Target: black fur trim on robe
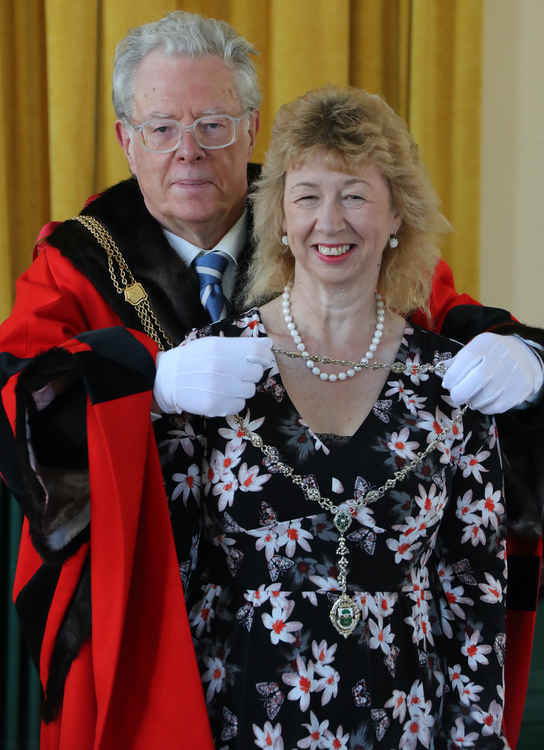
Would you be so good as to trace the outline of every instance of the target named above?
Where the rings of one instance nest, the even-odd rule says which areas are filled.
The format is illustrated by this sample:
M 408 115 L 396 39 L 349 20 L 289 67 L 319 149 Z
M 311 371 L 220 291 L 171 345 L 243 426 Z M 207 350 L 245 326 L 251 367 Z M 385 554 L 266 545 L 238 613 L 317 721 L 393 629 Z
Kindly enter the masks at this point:
M 502 415 L 497 415 L 497 420 L 505 464 L 505 492 L 507 503 L 507 515 L 510 529 L 517 535 L 536 539 L 544 534 L 544 465 L 543 458 L 544 436 L 544 391 L 535 402 L 524 409 L 514 409 Z M 509 321 L 491 328 L 492 332 L 502 335 L 518 335 L 527 340 L 532 341 L 544 347 L 544 330 L 524 325 L 515 321 Z
M 56 639 L 52 654 L 42 711 L 43 721 L 49 722 L 55 719 L 61 708 L 66 680 L 72 663 L 77 656 L 82 645 L 91 637 L 91 586 L 90 561 L 87 557 L 76 591 L 67 609 Z
M 90 500 L 86 419 L 87 398 L 93 405 L 152 390 L 155 374 L 155 362 L 149 352 L 126 328 L 118 326 L 80 334 L 77 338 L 90 348 L 73 353 L 59 347 L 43 353 L 32 360 L 20 375 L 15 390 L 17 402 L 16 419 L 16 448 L 24 484 L 24 491 L 21 501 L 24 514 L 28 517 L 32 542 L 42 558 L 48 562 L 59 562 L 75 551 L 71 540 L 66 545 L 62 538 L 69 540 L 78 527 Z M 37 409 L 33 394 L 44 386 L 55 383 L 56 397 L 43 409 Z
M 11 494 L 20 501 L 23 495 L 24 487 L 18 465 L 15 438 L 2 399 L 0 399 L 0 444 L 3 448 L 0 452 L 0 476 L 8 487 Z M 3 389 L 8 380 L 26 367 L 30 360 L 18 357 L 3 351 L 0 355 L 0 389 Z
M 61 349 L 52 349 L 35 358 L 20 375 L 16 388 L 17 407 L 16 416 L 16 446 L 18 462 L 24 486 L 20 501 L 23 512 L 29 522 L 30 535 L 34 546 L 44 561 L 51 563 L 61 562 L 74 553 L 84 540 L 80 534 L 67 545 L 54 552 L 48 543 L 48 537 L 62 524 L 79 514 L 89 501 L 87 458 L 87 443 L 85 415 L 86 402 L 83 384 L 82 360 Z M 56 380 L 64 382 L 64 391 L 43 411 L 38 411 L 32 394 L 45 384 Z M 42 468 L 45 476 L 49 470 L 70 471 L 71 474 L 80 476 L 79 492 L 66 492 L 62 482 L 53 484 L 51 489 L 41 476 Z M 31 434 L 33 457 L 27 433 L 28 429 Z M 54 493 L 57 486 L 61 492 L 58 498 Z M 46 486 L 49 496 L 46 504 Z M 36 473 L 34 462 L 39 466 Z
M 534 539 L 540 538 L 544 530 L 544 463 L 542 459 L 542 447 L 544 443 L 544 393 L 540 398 L 526 408 L 513 410 L 496 416 L 504 461 L 506 509 L 509 528 L 516 535 Z M 441 333 L 466 343 L 475 336 L 486 331 L 502 335 L 517 335 L 544 347 L 544 330 L 522 324 L 512 319 L 511 314 L 502 309 L 467 305 L 462 305 L 453 308 L 447 313 Z
M 30 535 L 34 546 L 44 561 L 42 565 L 19 592 L 15 604 L 25 639 L 36 667 L 39 672 L 41 648 L 46 625 L 63 561 L 72 555 L 89 537 L 88 525 L 78 532 L 70 542 L 58 550 L 51 550 L 47 538 L 63 520 L 78 513 L 89 503 L 86 430 L 80 427 L 85 424 L 85 397 L 78 358 L 61 349 L 52 349 L 33 360 L 22 373 L 17 384 L 16 451 L 24 489 L 19 498 L 22 509 L 29 522 Z M 42 716 L 50 721 L 54 718 L 62 702 L 65 680 L 72 662 L 90 632 L 90 591 L 82 578 L 72 602 L 68 605 L 63 623 L 58 632 L 50 665 L 46 695 L 42 705 Z M 50 465 L 61 462 L 70 467 L 70 473 L 81 477 L 79 495 L 71 493 L 64 482 L 60 498 L 53 493 L 46 504 L 45 488 L 33 469 L 26 427 L 30 427 L 36 449 L 34 458 L 43 469 L 43 477 L 47 474 Z M 66 390 L 42 412 L 37 411 L 32 394 L 46 382 L 60 378 L 64 380 Z M 88 595 L 87 604 L 81 599 Z M 56 437 L 55 441 L 50 440 L 53 433 Z
M 28 521 L 32 543 L 45 562 L 19 593 L 16 604 L 33 657 L 38 665 L 45 626 L 62 563 L 89 539 L 88 511 L 90 500 L 86 415 L 87 399 L 93 405 L 152 390 L 155 373 L 154 360 L 148 351 L 125 327 L 114 327 L 80 334 L 78 338 L 90 348 L 73 353 L 60 347 L 43 353 L 30 362 L 21 374 L 17 384 L 16 446 L 24 484 L 21 503 Z M 57 635 L 50 663 L 44 707 L 44 719 L 49 721 L 55 718 L 61 705 L 65 681 L 72 662 L 89 636 L 92 627 L 88 559 L 77 589 L 67 608 Z M 33 394 L 47 383 L 55 383 L 61 392 L 41 411 L 36 406 Z M 53 534 L 56 540 L 55 546 L 50 545 Z
M 477 335 L 486 332 L 495 332 L 496 328 L 512 323 L 512 318 L 509 312 L 503 309 L 476 305 L 458 305 L 450 309 L 444 319 L 440 332 L 443 335 L 465 344 Z

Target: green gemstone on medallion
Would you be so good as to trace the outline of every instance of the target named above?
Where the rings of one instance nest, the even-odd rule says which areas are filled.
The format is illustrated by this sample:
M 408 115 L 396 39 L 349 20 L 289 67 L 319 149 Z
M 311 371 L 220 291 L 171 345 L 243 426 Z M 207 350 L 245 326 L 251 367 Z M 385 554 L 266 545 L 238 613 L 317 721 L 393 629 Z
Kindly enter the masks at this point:
M 353 632 L 360 618 L 360 611 L 355 601 L 344 592 L 336 601 L 330 611 L 330 618 L 333 625 L 338 632 L 346 638 Z
M 336 513 L 334 517 L 334 523 L 337 529 L 342 533 L 348 529 L 351 524 L 352 520 L 351 514 L 347 511 L 343 510 Z

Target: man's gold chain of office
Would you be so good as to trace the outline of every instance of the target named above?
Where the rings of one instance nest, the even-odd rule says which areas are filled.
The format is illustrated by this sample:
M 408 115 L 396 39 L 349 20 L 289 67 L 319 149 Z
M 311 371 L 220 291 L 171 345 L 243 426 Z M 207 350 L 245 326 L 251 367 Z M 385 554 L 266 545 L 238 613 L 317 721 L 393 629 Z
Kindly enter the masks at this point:
M 148 295 L 142 284 L 135 279 L 121 251 L 107 230 L 100 221 L 93 217 L 85 215 L 78 215 L 71 218 L 80 223 L 90 232 L 107 254 L 108 268 L 111 280 L 117 292 L 124 296 L 125 300 L 133 306 L 139 318 L 145 333 L 156 342 L 161 351 L 174 346 L 172 341 L 163 329 L 149 303 Z

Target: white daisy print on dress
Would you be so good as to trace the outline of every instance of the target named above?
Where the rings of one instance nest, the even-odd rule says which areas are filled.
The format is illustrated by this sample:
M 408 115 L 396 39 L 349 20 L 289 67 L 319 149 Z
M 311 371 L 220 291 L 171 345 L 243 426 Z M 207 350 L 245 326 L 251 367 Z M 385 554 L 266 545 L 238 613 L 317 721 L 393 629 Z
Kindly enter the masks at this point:
M 268 721 L 266 721 L 262 729 L 255 724 L 253 724 L 253 730 L 255 737 L 255 745 L 263 750 L 284 750 L 284 744 L 282 736 L 282 728 L 279 722 L 274 726 Z
M 274 607 L 271 614 L 265 612 L 261 615 L 264 626 L 270 631 L 270 639 L 272 644 L 276 645 L 281 642 L 292 643 L 296 640 L 293 632 L 302 629 L 302 623 L 297 621 L 289 621 L 289 618 L 292 613 L 294 606 L 294 602 L 289 601 L 287 607 Z
M 467 657 L 469 667 L 474 671 L 478 670 L 478 665 L 482 664 L 486 666 L 489 662 L 486 656 L 492 650 L 491 646 L 480 642 L 480 631 L 476 630 L 470 636 L 466 638 L 465 643 L 461 649 L 461 653 Z
M 317 687 L 317 683 L 314 678 L 314 666 L 310 659 L 306 664 L 301 656 L 297 656 L 296 662 L 297 672 L 284 673 L 282 676 L 284 683 L 292 687 L 287 696 L 289 700 L 295 701 L 299 701 L 300 710 L 305 711 L 309 708 L 310 700 L 310 694 L 315 691 Z
M 329 724 L 328 720 L 320 722 L 316 715 L 311 710 L 310 715 L 310 723 L 303 723 L 302 725 L 308 732 L 308 736 L 302 739 L 297 742 L 297 748 L 301 748 L 303 750 L 320 750 L 325 747 L 325 739 Z
M 190 493 L 197 503 L 200 496 L 200 469 L 195 463 L 188 468 L 187 474 L 181 473 L 173 473 L 172 479 L 176 484 L 171 496 L 172 502 L 181 496 L 186 506 Z
M 223 687 L 226 673 L 224 663 L 217 657 L 206 657 L 205 662 L 207 667 L 206 671 L 202 673 L 202 681 L 205 686 L 208 682 L 208 687 L 206 693 L 206 699 L 207 703 L 210 703 L 216 693 L 220 693 Z

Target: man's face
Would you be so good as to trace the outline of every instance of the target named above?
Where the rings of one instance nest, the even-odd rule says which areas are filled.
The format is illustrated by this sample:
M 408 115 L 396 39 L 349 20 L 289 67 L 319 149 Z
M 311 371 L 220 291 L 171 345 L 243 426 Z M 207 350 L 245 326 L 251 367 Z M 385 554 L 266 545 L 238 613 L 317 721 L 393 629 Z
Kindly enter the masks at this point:
M 131 169 L 137 179 L 148 210 L 166 228 L 205 250 L 213 247 L 242 214 L 247 190 L 247 164 L 252 153 L 258 125 L 258 112 L 243 117 L 239 123 L 237 140 L 225 149 L 207 150 L 199 146 L 191 132 L 186 131 L 177 150 L 166 154 L 148 151 L 144 148 L 140 133 L 132 130 L 119 120 L 116 124 L 116 133 L 126 155 Z M 134 79 L 134 95 L 131 121 L 135 126 L 152 118 L 173 118 L 188 126 L 198 117 L 208 114 L 227 114 L 238 117 L 243 113 L 232 72 L 218 56 L 208 56 L 196 59 L 180 56 L 166 56 L 158 51 L 146 56 L 136 71 Z

